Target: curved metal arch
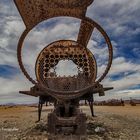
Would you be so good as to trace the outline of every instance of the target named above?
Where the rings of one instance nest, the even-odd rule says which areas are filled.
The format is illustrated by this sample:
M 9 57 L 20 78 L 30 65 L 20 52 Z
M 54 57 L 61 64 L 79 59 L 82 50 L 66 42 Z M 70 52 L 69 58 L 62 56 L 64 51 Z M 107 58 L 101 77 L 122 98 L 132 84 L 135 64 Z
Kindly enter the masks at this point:
M 110 69 L 112 63 L 113 55 L 113 50 L 111 42 L 107 34 L 101 26 L 91 19 L 87 17 L 83 18 L 85 19 L 80 19 L 90 23 L 92 26 L 97 28 L 101 33 L 105 39 L 108 46 L 109 56 L 108 63 L 106 68 L 104 72 L 101 76 L 96 82 L 98 83 L 102 81 L 108 73 Z M 21 69 L 23 73 L 30 82 L 32 82 L 32 84 L 37 84 L 37 82 L 31 77 L 30 76 L 26 70 L 23 64 L 22 59 L 22 55 L 21 57 L 23 45 L 25 39 L 28 34 L 36 25 L 31 29 L 25 29 L 25 30 L 22 34 L 19 40 L 17 50 L 17 58 L 19 63 L 20 69 Z
M 96 28 L 100 31 L 104 38 L 108 46 L 108 50 L 109 54 L 108 63 L 106 68 L 103 74 L 102 73 L 102 77 L 101 75 L 97 82 L 99 83 L 100 82 L 105 78 L 109 71 L 111 67 L 113 58 L 113 49 L 111 41 L 108 35 L 105 31 L 101 26 L 91 19 L 87 17 L 86 16 L 87 21 L 88 21 L 95 25 Z

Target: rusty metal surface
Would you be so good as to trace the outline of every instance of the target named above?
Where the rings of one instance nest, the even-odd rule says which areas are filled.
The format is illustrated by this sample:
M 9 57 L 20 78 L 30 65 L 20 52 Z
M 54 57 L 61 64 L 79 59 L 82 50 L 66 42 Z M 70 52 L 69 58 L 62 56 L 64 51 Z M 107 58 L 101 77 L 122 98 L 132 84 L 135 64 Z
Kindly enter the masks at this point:
M 79 32 L 77 41 L 80 45 L 81 44 L 86 47 L 89 41 L 91 36 L 94 29 L 94 25 L 89 22 L 88 22 L 84 20 L 82 20 L 81 23 Z
M 53 17 L 62 16 L 69 16 L 78 18 L 82 18 L 85 16 L 87 8 L 93 1 L 94 0 L 14 0 L 26 26 L 26 28 L 34 28 L 32 27 L 44 20 L 46 20 Z
M 44 48 L 41 52 L 37 60 L 36 65 L 36 74 L 38 82 L 43 84 L 49 88 L 60 91 L 70 91 L 79 90 L 86 87 L 92 83 L 95 82 L 96 76 L 97 74 L 96 61 L 94 57 L 88 49 L 80 45 L 76 42 L 68 40 L 62 40 L 53 43 Z M 57 64 L 62 60 L 67 60 L 73 62 L 77 67 L 77 74 L 72 76 L 67 76 L 65 75 L 61 76 L 56 73 L 56 68 Z

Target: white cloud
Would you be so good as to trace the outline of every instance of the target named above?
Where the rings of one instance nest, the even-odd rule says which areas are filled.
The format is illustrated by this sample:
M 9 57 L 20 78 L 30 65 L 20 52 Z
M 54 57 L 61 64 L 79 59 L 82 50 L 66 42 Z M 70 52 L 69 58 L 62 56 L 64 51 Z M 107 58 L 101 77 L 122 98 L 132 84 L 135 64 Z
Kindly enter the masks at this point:
M 140 72 L 140 65 L 136 64 L 135 64 L 130 61 L 125 60 L 125 58 L 123 57 L 118 57 L 113 60 L 113 64 L 110 74 L 112 74 L 112 75 L 116 73 L 118 74 L 119 73 L 125 72 L 123 73 L 128 72 Z
M 113 64 L 110 71 L 108 77 L 102 82 L 107 86 L 113 86 L 115 91 L 118 91 L 127 89 L 132 88 L 139 85 L 140 83 L 140 66 L 139 64 L 135 64 L 129 61 L 128 61 L 123 57 L 118 57 L 113 60 Z M 111 79 L 112 76 L 115 76 L 116 78 Z M 103 65 L 102 67 L 104 68 L 105 66 Z M 118 79 L 117 77 L 118 75 Z
M 2 78 L 0 76 L 0 89 L 1 87 L 0 94 L 0 104 L 11 103 L 25 104 L 28 103 L 26 104 L 33 103 L 37 103 L 38 101 L 38 99 L 36 98 L 25 95 L 22 95 L 17 92 L 21 91 L 25 91 L 30 90 L 30 87 L 34 86 L 28 82 L 23 75 L 19 74 L 21 75 L 16 75 L 11 78 L 12 79 Z
M 16 37 L 20 36 L 19 35 L 20 32 L 21 34 L 22 30 L 23 32 L 24 26 L 22 22 L 19 18 L 14 16 L 9 16 L 11 17 L 6 17 L 5 21 L 6 19 L 6 22 L 5 27 L 3 28 L 5 28 L 4 31 L 6 35 L 11 35 L 13 32 Z
M 19 90 L 25 90 L 31 86 L 31 85 L 25 78 L 25 77 L 20 74 L 21 75 L 16 75 L 9 79 L 10 78 L 2 78 L 1 76 L 0 81 L 1 89 L 0 94 L 6 95 L 4 94 L 18 93 Z
M 65 76 L 63 75 L 67 76 L 71 76 L 78 75 L 78 70 L 77 66 L 72 62 L 74 61 L 68 60 L 64 60 L 66 61 L 61 60 L 56 67 L 56 74 L 60 76 Z
M 138 14 L 140 11 L 140 1 L 138 0 L 132 0 L 134 1 L 128 0 L 101 0 L 95 0 L 92 6 L 89 8 L 88 13 L 87 15 L 101 24 L 105 29 L 105 30 L 109 31 L 113 33 L 113 36 L 121 36 L 123 35 L 131 37 L 132 34 L 135 35 L 139 33 L 139 28 L 140 24 L 137 19 L 138 19 L 139 14 Z M 133 26 L 136 26 L 136 29 L 133 28 Z M 127 25 L 130 24 L 129 26 Z

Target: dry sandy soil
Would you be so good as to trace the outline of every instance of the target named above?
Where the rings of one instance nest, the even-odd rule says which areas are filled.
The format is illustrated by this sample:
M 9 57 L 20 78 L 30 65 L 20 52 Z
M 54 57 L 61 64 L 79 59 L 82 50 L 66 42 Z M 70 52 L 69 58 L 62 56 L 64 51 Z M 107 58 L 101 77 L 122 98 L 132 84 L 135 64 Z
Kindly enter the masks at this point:
M 88 117 L 87 126 L 88 140 L 140 140 L 140 106 L 136 106 L 132 107 L 132 106 L 127 105 L 125 106 L 115 106 L 117 107 L 109 106 L 98 106 L 94 107 L 94 109 L 96 116 L 95 118 L 90 117 L 90 112 L 89 107 L 84 106 L 80 108 L 84 111 L 83 112 L 87 113 L 87 119 Z M 21 106 L 12 107 L 8 107 L 4 106 L 6 107 L 0 107 L 0 140 L 47 140 L 47 114 L 54 108 L 50 107 L 44 107 L 43 109 L 42 116 L 42 120 L 38 123 L 34 123 L 37 119 L 37 108 L 35 107 Z M 98 132 L 94 130 L 98 128 L 98 129 L 102 129 Z

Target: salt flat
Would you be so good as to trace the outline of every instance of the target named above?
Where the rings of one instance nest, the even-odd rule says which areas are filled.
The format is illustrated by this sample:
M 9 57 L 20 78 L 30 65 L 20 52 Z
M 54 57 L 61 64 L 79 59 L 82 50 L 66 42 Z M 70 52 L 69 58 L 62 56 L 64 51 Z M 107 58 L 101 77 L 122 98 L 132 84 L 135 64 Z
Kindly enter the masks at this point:
M 95 105 L 94 110 L 96 117 L 92 118 L 90 115 L 90 111 L 88 106 L 82 106 L 81 109 L 83 112 L 87 113 L 87 127 L 88 139 L 91 140 L 119 140 L 140 140 L 140 105 L 134 106 L 127 105 L 125 106 L 96 106 Z M 47 140 L 48 133 L 47 132 L 47 114 L 53 110 L 53 107 L 51 106 L 46 107 L 46 106 L 43 107 L 42 116 L 42 120 L 38 123 L 34 123 L 37 119 L 37 107 L 35 106 L 12 106 L 14 107 L 7 106 L 3 106 L 1 107 L 0 108 L 0 139 L 3 140 L 37 140 Z M 102 128 L 106 131 L 102 132 L 95 132 L 96 127 L 97 128 Z

